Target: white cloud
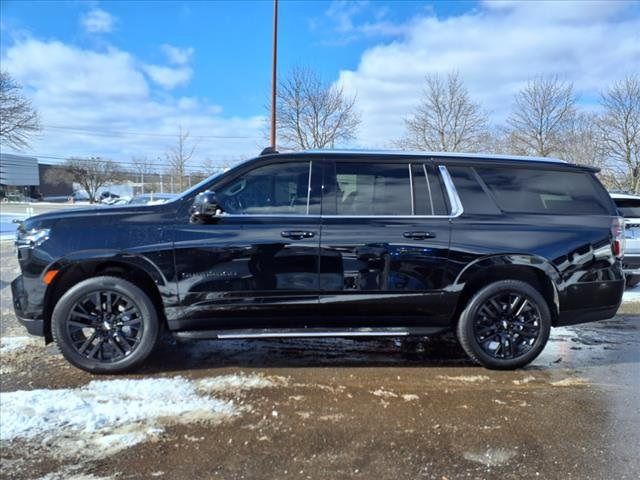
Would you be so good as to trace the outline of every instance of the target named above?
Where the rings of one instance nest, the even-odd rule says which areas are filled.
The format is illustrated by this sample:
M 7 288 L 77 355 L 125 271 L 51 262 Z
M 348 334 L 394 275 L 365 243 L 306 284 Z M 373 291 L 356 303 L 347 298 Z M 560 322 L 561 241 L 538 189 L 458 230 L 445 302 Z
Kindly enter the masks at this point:
M 192 70 L 188 67 L 183 67 L 175 68 L 166 66 L 152 65 L 145 65 L 144 70 L 155 83 L 166 89 L 172 89 L 178 86 L 184 85 L 188 83 L 192 76 Z
M 89 155 L 109 157 L 127 162 L 134 156 L 161 157 L 174 142 L 180 125 L 199 141 L 193 165 L 206 158 L 223 161 L 256 155 L 263 143 L 264 116 L 242 117 L 223 116 L 221 107 L 212 99 L 176 96 L 155 86 L 155 82 L 167 88 L 187 81 L 191 76 L 191 68 L 184 66 L 175 68 L 156 65 L 150 67 L 126 51 L 111 47 L 103 51 L 84 49 L 60 42 L 28 38 L 17 42 L 4 49 L 1 61 L 3 66 L 23 87 L 40 113 L 44 131 L 32 144 L 33 153 L 63 157 L 74 155 Z M 156 78 L 149 82 L 150 71 Z M 181 69 L 187 69 L 189 73 L 181 73 Z
M 85 30 L 89 33 L 109 33 L 115 28 L 116 18 L 107 11 L 97 8 L 93 8 L 93 9 L 82 15 L 80 21 Z
M 365 51 L 356 70 L 342 70 L 338 80 L 349 93 L 356 94 L 363 121 L 359 143 L 364 146 L 386 146 L 403 133 L 403 118 L 410 114 L 421 94 L 425 75 L 430 72 L 447 72 L 456 70 L 461 74 L 474 98 L 482 102 L 497 122 L 502 121 L 510 108 L 513 95 L 531 77 L 541 74 L 556 74 L 574 83 L 577 93 L 586 98 L 593 98 L 612 81 L 631 71 L 637 71 L 640 64 L 640 19 L 631 4 L 618 2 L 585 3 L 491 2 L 469 13 L 455 17 L 441 18 L 431 15 L 416 17 L 405 25 L 402 37 L 392 42 L 376 46 Z M 346 20 L 342 25 L 350 27 Z
M 185 48 L 178 47 L 168 44 L 164 44 L 160 47 L 165 55 L 166 55 L 169 62 L 175 65 L 182 65 L 187 64 L 190 60 L 195 50 L 191 47 Z

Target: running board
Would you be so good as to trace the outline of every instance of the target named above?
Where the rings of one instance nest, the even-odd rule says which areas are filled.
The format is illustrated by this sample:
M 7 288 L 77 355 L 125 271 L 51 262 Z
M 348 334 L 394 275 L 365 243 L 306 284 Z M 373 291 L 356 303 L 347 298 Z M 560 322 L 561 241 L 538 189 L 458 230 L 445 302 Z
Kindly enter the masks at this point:
M 174 337 L 181 339 L 239 339 L 272 338 L 297 338 L 320 337 L 385 337 L 416 336 L 428 336 L 443 331 L 445 327 L 421 327 L 409 328 L 395 327 L 387 328 L 382 327 L 378 328 L 361 328 L 339 329 L 312 328 L 290 329 L 249 329 L 215 330 L 182 331 L 173 333 Z

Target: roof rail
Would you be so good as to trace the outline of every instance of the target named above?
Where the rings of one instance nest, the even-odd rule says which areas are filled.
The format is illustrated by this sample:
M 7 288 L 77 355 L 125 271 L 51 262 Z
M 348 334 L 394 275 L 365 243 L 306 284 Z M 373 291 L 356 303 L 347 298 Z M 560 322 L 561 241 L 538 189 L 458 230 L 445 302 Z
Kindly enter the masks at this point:
M 268 155 L 273 154 L 278 154 L 279 152 L 273 147 L 270 146 L 265 148 L 261 151 L 260 156 Z

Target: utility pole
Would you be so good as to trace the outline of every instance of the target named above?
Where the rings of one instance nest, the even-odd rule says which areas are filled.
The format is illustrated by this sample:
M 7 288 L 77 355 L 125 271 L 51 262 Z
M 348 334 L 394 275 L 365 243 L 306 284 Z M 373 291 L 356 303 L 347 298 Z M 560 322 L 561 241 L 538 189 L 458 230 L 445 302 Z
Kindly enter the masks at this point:
M 271 148 L 276 149 L 276 101 L 277 79 L 277 37 L 278 15 L 278 0 L 274 0 L 273 21 L 273 36 L 272 69 L 272 80 L 271 103 L 271 127 L 270 144 Z

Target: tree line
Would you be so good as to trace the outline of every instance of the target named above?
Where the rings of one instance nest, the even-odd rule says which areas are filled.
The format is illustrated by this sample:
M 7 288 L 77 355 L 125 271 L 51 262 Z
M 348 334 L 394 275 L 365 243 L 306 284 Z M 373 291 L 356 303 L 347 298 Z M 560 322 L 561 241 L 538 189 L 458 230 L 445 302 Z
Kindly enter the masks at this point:
M 404 119 L 404 134 L 389 145 L 403 149 L 451 152 L 480 152 L 560 158 L 571 162 L 601 168 L 600 175 L 607 187 L 640 193 L 640 75 L 629 75 L 603 88 L 596 105 L 589 109 L 580 104 L 572 83 L 555 76 L 538 76 L 531 79 L 514 95 L 510 111 L 503 125 L 493 125 L 486 109 L 471 96 L 460 74 L 455 71 L 445 75 L 430 73 L 425 76 L 422 93 L 410 115 Z M 323 81 L 319 73 L 308 67 L 295 67 L 277 85 L 277 131 L 281 149 L 322 149 L 348 144 L 356 140 L 362 119 L 357 107 L 357 97 L 346 94 L 341 86 Z M 6 72 L 2 72 L 0 87 L 1 143 L 19 149 L 27 147 L 29 138 L 40 130 L 38 113 L 20 91 L 20 87 Z M 180 191 L 187 187 L 192 176 L 199 177 L 213 167 L 212 161 L 200 162 L 198 172 L 193 172 L 192 160 L 199 144 L 180 126 L 174 143 L 164 154 L 164 172 L 175 180 L 175 190 Z M 115 162 L 103 159 L 74 159 L 66 160 L 59 180 L 72 181 L 92 190 L 120 180 L 124 169 Z M 143 158 L 133 160 L 134 169 L 140 176 L 156 174 L 163 165 Z

